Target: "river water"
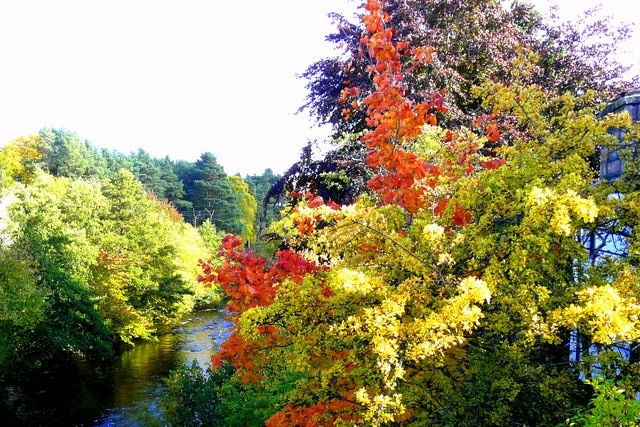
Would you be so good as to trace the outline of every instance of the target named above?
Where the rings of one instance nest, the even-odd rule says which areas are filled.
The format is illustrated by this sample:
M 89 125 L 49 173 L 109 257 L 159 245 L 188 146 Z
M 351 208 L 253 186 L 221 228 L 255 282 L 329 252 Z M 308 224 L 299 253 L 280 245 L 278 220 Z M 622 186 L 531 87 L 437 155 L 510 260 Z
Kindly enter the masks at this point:
M 205 368 L 218 344 L 227 338 L 231 324 L 224 320 L 224 314 L 216 310 L 195 312 L 170 334 L 161 335 L 157 342 L 142 343 L 124 351 L 113 360 L 99 363 L 80 361 L 70 366 L 39 373 L 34 379 L 15 384 L 0 384 L 0 425 L 21 427 L 52 426 L 75 426 L 114 427 L 135 425 L 134 419 L 139 419 L 141 413 L 152 419 L 157 408 L 156 400 L 163 388 L 163 380 L 170 371 L 195 360 Z

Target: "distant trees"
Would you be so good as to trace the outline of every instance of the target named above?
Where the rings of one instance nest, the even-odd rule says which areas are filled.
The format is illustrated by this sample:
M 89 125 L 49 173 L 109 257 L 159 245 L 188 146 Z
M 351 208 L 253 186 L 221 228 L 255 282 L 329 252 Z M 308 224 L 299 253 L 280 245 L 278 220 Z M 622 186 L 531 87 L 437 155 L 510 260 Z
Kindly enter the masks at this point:
M 224 171 L 214 155 L 208 152 L 203 154 L 191 167 L 182 172 L 181 178 L 185 184 L 185 199 L 191 203 L 191 207 L 183 212 L 186 221 L 198 225 L 208 219 L 220 230 L 232 233 L 240 234 L 243 230 L 238 222 L 241 216 L 240 210 L 236 202 L 236 197 Z
M 75 133 L 60 129 L 45 128 L 38 133 L 42 141 L 42 169 L 55 176 L 61 176 L 72 178 L 104 177 L 107 172 L 106 163 L 98 151 L 86 140 L 81 140 Z
M 101 357 L 109 355 L 114 343 L 133 343 L 137 340 L 151 338 L 159 324 L 172 322 L 197 305 L 209 305 L 219 302 L 221 295 L 218 287 L 205 287 L 196 280 L 201 271 L 198 260 L 215 258 L 225 233 L 242 235 L 247 243 L 255 242 L 261 229 L 277 215 L 273 212 L 259 220 L 257 197 L 263 198 L 277 176 L 270 171 L 251 177 L 251 186 L 239 176 L 227 176 L 213 154 L 205 153 L 195 162 L 156 159 L 142 149 L 127 155 L 95 148 L 72 132 L 61 129 L 42 129 L 38 134 L 14 139 L 0 149 L 0 196 L 12 192 L 8 215 L 0 224 L 0 376 L 39 365 L 51 359 L 63 359 L 77 355 Z
M 185 195 L 184 184 L 179 178 L 174 169 L 174 163 L 167 157 L 160 159 L 154 158 L 142 149 L 128 156 L 128 168 L 143 185 L 146 190 L 152 192 L 159 200 L 167 200 L 177 207 L 184 204 L 183 200 Z
M 175 207 L 188 223 L 198 226 L 208 220 L 215 224 L 217 231 L 245 234 L 249 241 L 254 240 L 259 232 L 265 228 L 267 223 L 278 217 L 279 207 L 263 207 L 263 200 L 271 187 L 280 177 L 267 170 L 264 175 L 254 175 L 238 181 L 227 176 L 222 167 L 212 153 L 205 153 L 195 162 L 181 160 L 175 161 L 168 158 L 155 158 L 142 149 L 127 155 L 102 149 L 98 150 L 72 132 L 62 129 L 45 128 L 35 135 L 17 138 L 0 149 L 0 186 L 6 188 L 16 181 L 28 184 L 35 178 L 38 170 L 42 170 L 56 177 L 78 178 L 100 180 L 112 176 L 122 169 L 129 170 L 147 191 L 162 201 L 166 201 Z M 264 209 L 253 208 L 249 195 Z
M 122 342 L 132 344 L 135 340 L 151 338 L 159 324 L 173 321 L 192 309 L 197 302 L 214 303 L 219 296 L 197 282 L 199 259 L 215 256 L 192 226 L 186 224 L 170 205 L 149 195 L 129 170 L 122 169 L 103 181 L 65 178 L 40 173 L 31 185 L 14 190 L 15 199 L 10 205 L 5 247 L 0 248 L 0 341 L 6 343 L 6 351 L 0 353 L 0 370 L 27 364 L 41 363 L 50 359 L 65 359 L 77 354 L 100 357 L 109 355 L 113 343 Z

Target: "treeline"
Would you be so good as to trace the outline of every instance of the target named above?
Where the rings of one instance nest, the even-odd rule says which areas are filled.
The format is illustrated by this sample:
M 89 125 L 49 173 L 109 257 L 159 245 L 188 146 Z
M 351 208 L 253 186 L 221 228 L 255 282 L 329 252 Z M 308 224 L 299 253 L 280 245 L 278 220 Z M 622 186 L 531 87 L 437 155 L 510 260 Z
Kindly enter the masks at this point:
M 0 187 L 2 191 L 0 222 L 0 375 L 17 374 L 48 362 L 62 360 L 77 356 L 108 357 L 116 345 L 153 337 L 160 325 L 169 324 L 197 306 L 219 304 L 221 295 L 216 287 L 204 287 L 197 279 L 200 273 L 199 260 L 215 258 L 222 235 L 228 233 L 240 234 L 249 242 L 255 242 L 258 231 L 275 215 L 275 206 L 266 212 L 257 205 L 277 177 L 268 169 L 262 176 L 227 176 L 212 154 L 206 153 L 195 163 L 154 158 L 142 150 L 128 155 L 98 149 L 69 131 L 43 128 L 38 134 L 14 139 L 0 150 Z
M 0 189 L 10 187 L 15 180 L 28 185 L 39 170 L 55 176 L 76 179 L 103 179 L 112 175 L 121 169 L 129 170 L 148 192 L 173 205 L 186 221 L 197 227 L 209 219 L 220 231 L 241 235 L 248 241 L 254 241 L 258 231 L 277 216 L 277 206 L 272 206 L 265 211 L 262 201 L 272 186 L 280 177 L 268 169 L 261 175 L 249 175 L 243 179 L 238 176 L 228 176 L 213 154 L 206 152 L 195 162 L 153 157 L 143 150 L 128 154 L 93 147 L 89 141 L 79 138 L 75 133 L 60 129 L 42 129 L 38 134 L 17 138 L 3 147 L 0 156 Z

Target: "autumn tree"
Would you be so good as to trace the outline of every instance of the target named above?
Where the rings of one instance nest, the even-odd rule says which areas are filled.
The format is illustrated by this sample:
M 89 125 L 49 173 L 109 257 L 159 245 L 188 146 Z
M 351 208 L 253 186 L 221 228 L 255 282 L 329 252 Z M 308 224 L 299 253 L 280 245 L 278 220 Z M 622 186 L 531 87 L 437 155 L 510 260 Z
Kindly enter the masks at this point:
M 0 186 L 7 187 L 11 185 L 13 181 L 17 181 L 27 184 L 31 183 L 35 178 L 42 156 L 42 146 L 43 142 L 39 135 L 29 135 L 31 136 L 17 138 L 2 147 L 0 151 Z
M 588 90 L 595 91 L 591 107 L 600 102 L 610 100 L 620 92 L 637 86 L 638 78 L 624 79 L 626 69 L 614 60 L 620 41 L 629 37 L 630 27 L 612 25 L 592 10 L 576 22 L 566 23 L 553 16 L 542 16 L 532 6 L 522 2 L 512 2 L 510 9 L 505 3 L 490 0 L 472 1 L 451 0 L 443 1 L 393 1 L 385 4 L 396 39 L 409 42 L 414 46 L 428 46 L 433 48 L 433 61 L 416 67 L 407 66 L 404 81 L 411 100 L 422 101 L 437 94 L 445 99 L 448 112 L 437 117 L 448 128 L 468 127 L 482 135 L 493 121 L 499 124 L 503 138 L 485 144 L 482 150 L 489 151 L 497 144 L 511 144 L 524 131 L 510 114 L 491 115 L 482 105 L 482 99 L 474 95 L 471 89 L 486 82 L 538 84 L 550 97 L 566 93 L 581 94 Z M 334 130 L 334 148 L 321 159 L 308 163 L 304 155 L 285 175 L 273 190 L 274 198 L 287 196 L 287 191 L 304 192 L 309 187 L 326 200 L 329 193 L 333 201 L 351 203 L 354 196 L 365 191 L 364 183 L 373 172 L 362 160 L 367 151 L 357 139 L 366 128 L 367 110 L 361 107 L 363 100 L 376 89 L 367 69 L 374 59 L 362 48 L 360 41 L 366 31 L 364 25 L 337 14 L 331 14 L 338 30 L 326 38 L 337 47 L 337 56 L 322 59 L 310 65 L 302 75 L 307 81 L 308 95 L 300 111 L 307 111 L 321 124 L 330 124 Z M 339 180 L 333 179 L 336 169 L 341 170 Z
M 235 331 L 213 358 L 214 365 L 232 372 L 228 384 L 239 390 L 261 390 L 264 397 L 279 389 L 279 399 L 265 399 L 260 411 L 267 425 L 559 425 L 586 408 L 593 389 L 581 379 L 593 375 L 623 384 L 630 395 L 637 392 L 637 357 L 621 358 L 617 347 L 638 344 L 638 278 L 633 257 L 620 257 L 591 262 L 582 236 L 622 223 L 631 248 L 635 247 L 637 185 L 628 187 L 628 198 L 619 185 L 600 181 L 589 161 L 599 145 L 621 145 L 607 130 L 612 127 L 632 128 L 628 115 L 599 117 L 595 93 L 553 95 L 537 84 L 486 82 L 473 91 L 485 111 L 511 115 L 522 136 L 502 145 L 499 126 L 486 126 L 482 134 L 467 128 L 439 127 L 437 117 L 447 112 L 441 95 L 414 98 L 405 76 L 413 70 L 435 62 L 433 49 L 399 39 L 386 2 L 367 0 L 363 20 L 364 31 L 359 42 L 372 62 L 365 68 L 374 86 L 361 98 L 367 129 L 360 141 L 367 149 L 366 161 L 375 173 L 368 183 L 371 193 L 343 206 L 309 192 L 271 231 L 280 234 L 287 247 L 270 262 L 242 249 L 239 237 L 227 236 L 222 245 L 223 265 L 204 264 L 203 282 L 218 284 L 226 291 Z M 576 332 L 584 342 L 579 360 L 571 362 L 568 343 Z M 346 96 L 361 96 L 358 87 L 344 87 Z M 630 163 L 626 173 L 637 174 L 637 165 Z

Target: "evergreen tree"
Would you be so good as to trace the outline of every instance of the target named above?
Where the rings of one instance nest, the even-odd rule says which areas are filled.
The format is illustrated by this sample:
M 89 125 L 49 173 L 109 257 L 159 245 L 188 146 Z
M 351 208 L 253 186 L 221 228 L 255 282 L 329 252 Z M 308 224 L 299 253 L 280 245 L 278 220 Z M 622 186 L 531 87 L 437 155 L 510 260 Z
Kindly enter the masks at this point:
M 107 164 L 98 151 L 86 140 L 82 140 L 74 133 L 60 129 L 45 128 L 40 131 L 39 135 L 42 140 L 43 148 L 43 169 L 55 176 L 62 176 L 71 178 L 106 177 L 107 168 Z
M 186 194 L 185 199 L 192 204 L 191 209 L 184 210 L 184 216 L 186 221 L 197 226 L 208 219 L 215 224 L 216 228 L 229 233 L 240 234 L 242 230 L 239 222 L 241 215 L 234 192 L 222 166 L 218 164 L 215 156 L 210 153 L 204 153 L 191 169 L 187 169 L 183 173 Z

